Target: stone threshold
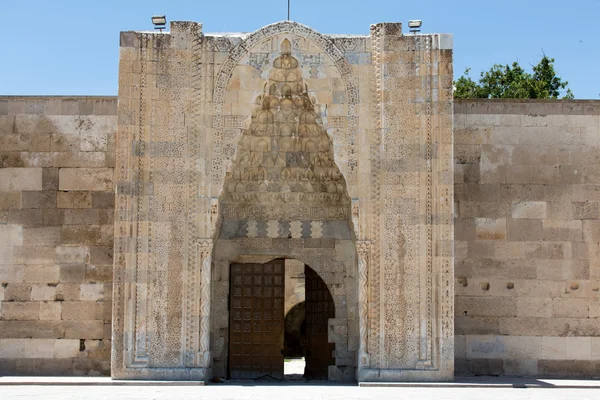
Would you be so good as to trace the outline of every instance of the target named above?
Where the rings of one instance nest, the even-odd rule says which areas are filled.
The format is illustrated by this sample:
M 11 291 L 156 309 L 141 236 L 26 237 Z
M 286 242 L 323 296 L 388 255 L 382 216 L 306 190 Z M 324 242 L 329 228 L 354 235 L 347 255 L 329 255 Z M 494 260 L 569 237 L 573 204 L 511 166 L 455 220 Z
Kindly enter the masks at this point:
M 358 387 L 390 387 L 453 388 L 519 388 L 594 389 L 600 389 L 600 380 L 573 380 L 561 379 L 507 378 L 481 377 L 483 378 L 458 378 L 453 382 L 359 382 Z M 114 380 L 109 377 L 67 377 L 5 376 L 0 378 L 0 386 L 203 386 L 207 384 L 203 381 L 159 381 L 137 380 Z M 263 382 L 259 383 L 254 382 L 255 386 L 286 386 L 290 385 L 307 386 L 348 386 L 348 384 L 329 382 Z M 248 382 L 229 381 L 220 386 L 227 387 L 242 385 L 247 386 Z M 212 387 L 220 384 L 211 384 Z
M 571 389 L 600 389 L 600 379 L 581 380 L 567 379 L 519 378 L 497 377 L 458 377 L 452 382 L 361 382 L 357 385 L 361 387 L 405 387 L 456 388 L 533 388 L 538 389 L 542 388 Z
M 46 377 L 32 376 L 5 376 L 0 378 L 0 386 L 31 386 L 35 385 L 40 386 L 205 386 L 205 381 L 166 381 L 132 380 L 114 380 L 109 377 L 54 377 L 50 376 Z

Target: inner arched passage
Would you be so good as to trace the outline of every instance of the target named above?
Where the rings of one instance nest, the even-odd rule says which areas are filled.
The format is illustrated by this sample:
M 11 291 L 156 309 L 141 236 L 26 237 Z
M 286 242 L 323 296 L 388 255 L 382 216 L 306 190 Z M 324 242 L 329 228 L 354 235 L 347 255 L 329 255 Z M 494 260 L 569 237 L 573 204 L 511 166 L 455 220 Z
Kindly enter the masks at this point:
M 329 376 L 329 367 L 335 367 L 335 344 L 329 341 L 329 321 L 335 319 L 335 307 L 332 295 L 326 284 L 314 270 L 307 265 L 303 265 L 305 300 L 283 317 L 287 286 L 294 284 L 289 278 L 289 263 L 286 269 L 286 262 L 291 260 L 276 259 L 265 263 L 232 263 L 230 279 L 230 310 L 228 379 L 284 379 L 284 361 L 290 361 L 290 355 L 301 358 L 303 369 L 293 373 L 309 380 L 326 380 Z

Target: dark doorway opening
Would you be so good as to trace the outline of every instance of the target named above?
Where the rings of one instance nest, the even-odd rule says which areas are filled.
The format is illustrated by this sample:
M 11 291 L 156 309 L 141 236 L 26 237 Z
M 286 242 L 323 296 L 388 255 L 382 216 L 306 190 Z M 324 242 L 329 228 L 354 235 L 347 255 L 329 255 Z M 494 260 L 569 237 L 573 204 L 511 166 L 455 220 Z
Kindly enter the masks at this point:
M 308 266 L 304 265 L 304 300 L 294 306 L 284 315 L 286 275 L 285 270 L 285 260 L 277 259 L 264 264 L 250 263 L 231 263 L 230 294 L 229 360 L 228 371 L 230 379 L 299 380 L 328 380 L 328 367 L 335 364 L 335 344 L 328 342 L 328 320 L 335 317 L 335 308 L 332 296 L 326 284 L 318 274 Z

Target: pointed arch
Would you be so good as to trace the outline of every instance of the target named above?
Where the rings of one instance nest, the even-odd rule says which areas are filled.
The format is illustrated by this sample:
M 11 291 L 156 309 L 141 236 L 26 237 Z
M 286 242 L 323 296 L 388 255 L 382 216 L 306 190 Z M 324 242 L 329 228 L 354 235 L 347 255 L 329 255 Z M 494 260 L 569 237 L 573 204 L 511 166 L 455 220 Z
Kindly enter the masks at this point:
M 213 138 L 214 152 L 214 158 L 211 171 L 211 180 L 213 184 L 222 185 L 225 173 L 223 160 L 224 142 L 224 113 L 225 95 L 229 81 L 235 68 L 252 47 L 279 34 L 290 33 L 309 40 L 322 49 L 332 60 L 338 70 L 346 88 L 348 109 L 347 117 L 348 149 L 348 160 L 346 168 L 348 176 L 345 178 L 350 186 L 356 182 L 358 163 L 357 153 L 355 148 L 358 134 L 358 113 L 357 108 L 359 94 L 357 80 L 353 75 L 352 70 L 342 51 L 336 46 L 332 39 L 303 24 L 290 21 L 282 21 L 265 26 L 245 36 L 231 51 L 216 76 L 214 89 L 213 122 L 214 134 Z

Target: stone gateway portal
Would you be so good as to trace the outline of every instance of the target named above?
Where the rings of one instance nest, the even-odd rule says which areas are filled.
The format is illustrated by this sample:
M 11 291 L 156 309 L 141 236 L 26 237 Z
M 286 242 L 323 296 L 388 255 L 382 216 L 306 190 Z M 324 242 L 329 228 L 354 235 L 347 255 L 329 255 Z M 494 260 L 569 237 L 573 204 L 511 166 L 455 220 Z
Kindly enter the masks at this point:
M 173 22 L 169 33 L 123 32 L 121 38 L 118 116 L 111 374 L 116 379 L 161 379 L 206 380 L 216 377 L 253 378 L 268 375 L 281 379 L 283 351 L 306 351 L 306 377 L 343 381 L 442 380 L 453 378 L 454 339 L 453 272 L 452 52 L 450 35 L 403 35 L 401 23 L 372 24 L 370 35 L 323 35 L 306 26 L 288 21 L 267 26 L 249 34 L 205 34 L 198 23 Z M 294 348 L 285 348 L 285 260 L 293 259 L 303 266 L 306 289 L 304 309 L 304 325 L 293 316 Z

